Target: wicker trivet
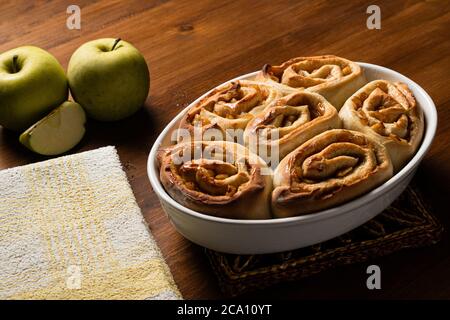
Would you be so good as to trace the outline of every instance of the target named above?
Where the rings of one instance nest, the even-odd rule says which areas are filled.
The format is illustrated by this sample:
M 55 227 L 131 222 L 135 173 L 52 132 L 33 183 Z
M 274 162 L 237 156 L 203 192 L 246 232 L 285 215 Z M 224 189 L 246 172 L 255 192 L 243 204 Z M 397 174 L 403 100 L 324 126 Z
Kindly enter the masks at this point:
M 281 282 L 301 279 L 334 267 L 361 262 L 393 253 L 402 249 L 425 246 L 437 243 L 443 230 L 442 226 L 425 204 L 417 187 L 413 183 L 406 190 L 390 207 L 376 217 L 360 227 L 341 236 L 317 245 L 282 253 L 262 255 L 235 255 L 221 253 L 205 249 L 223 292 L 228 295 L 235 296 L 246 292 L 264 288 Z

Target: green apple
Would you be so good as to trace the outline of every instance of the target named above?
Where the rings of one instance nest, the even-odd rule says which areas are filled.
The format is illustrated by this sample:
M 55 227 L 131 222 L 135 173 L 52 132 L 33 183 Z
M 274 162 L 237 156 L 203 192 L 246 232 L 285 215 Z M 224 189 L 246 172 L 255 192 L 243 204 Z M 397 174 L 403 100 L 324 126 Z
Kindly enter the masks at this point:
M 148 68 L 145 59 L 137 49 L 129 43 L 120 39 L 104 38 L 85 43 L 74 52 L 69 62 L 67 74 L 71 93 L 74 99 L 83 106 L 89 116 L 99 121 L 113 121 L 125 118 L 136 112 L 144 103 L 148 94 L 150 81 Z
M 81 141 L 85 133 L 86 116 L 84 110 L 77 102 L 66 101 L 45 117 L 33 125 L 22 134 L 19 139 L 21 143 L 34 152 L 44 155 L 57 155 L 65 152 L 71 149 Z
M 0 54 L 0 125 L 12 130 L 19 131 L 24 130 L 67 99 L 68 95 L 68 86 L 66 77 L 63 69 L 57 60 L 49 53 L 42 49 L 32 46 L 23 46 Z

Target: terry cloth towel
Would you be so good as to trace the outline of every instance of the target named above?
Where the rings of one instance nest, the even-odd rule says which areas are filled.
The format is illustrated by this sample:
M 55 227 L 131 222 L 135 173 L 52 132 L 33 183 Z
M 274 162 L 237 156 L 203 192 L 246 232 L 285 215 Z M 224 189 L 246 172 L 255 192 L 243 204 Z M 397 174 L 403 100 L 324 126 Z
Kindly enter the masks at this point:
M 100 149 L 62 157 L 38 163 L 0 171 L 0 299 L 182 299 L 171 274 L 141 214 L 114 147 L 105 147 Z

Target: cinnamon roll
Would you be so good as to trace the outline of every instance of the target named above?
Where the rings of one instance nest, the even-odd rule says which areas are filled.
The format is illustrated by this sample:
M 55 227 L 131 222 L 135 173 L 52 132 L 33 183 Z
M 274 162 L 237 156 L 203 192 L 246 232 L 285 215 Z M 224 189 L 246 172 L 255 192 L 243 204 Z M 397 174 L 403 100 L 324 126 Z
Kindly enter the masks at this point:
M 366 83 L 364 74 L 360 66 L 356 63 L 349 60 L 332 55 L 323 55 L 325 56 L 299 57 L 291 59 L 278 66 L 265 65 L 261 73 L 257 76 L 257 80 L 264 81 L 284 87 L 289 87 L 299 89 L 304 89 L 321 94 L 335 107 L 339 110 L 342 105 L 350 95 Z
M 182 143 L 165 149 L 161 149 L 158 155 L 160 166 L 160 179 L 165 189 L 173 199 L 184 206 L 193 210 L 214 216 L 237 219 L 266 219 L 271 218 L 270 209 L 270 195 L 272 188 L 272 173 L 263 160 L 243 146 L 235 143 L 222 141 L 193 141 L 186 143 Z
M 243 80 L 228 83 L 214 90 L 191 108 L 181 121 L 179 129 L 188 129 L 178 131 L 187 136 L 188 140 L 229 140 L 225 133 L 229 129 L 241 129 L 240 139 L 242 140 L 242 133 L 249 121 L 256 115 L 262 111 L 277 99 L 288 93 L 293 91 L 288 88 L 277 88 L 265 83 Z M 210 130 L 215 139 L 206 138 L 202 135 L 208 134 L 208 129 L 216 129 L 216 131 Z M 179 133 L 178 141 L 187 141 L 185 137 L 181 137 Z M 194 135 L 196 127 L 198 130 L 199 134 Z
M 272 212 L 275 217 L 286 217 L 306 214 L 335 206 L 350 200 L 364 193 L 381 184 L 392 176 L 393 172 L 391 160 L 385 147 L 363 133 L 341 129 L 334 129 L 322 133 L 304 143 L 284 158 L 274 172 L 274 190 L 272 194 Z
M 341 122 L 336 109 L 324 98 L 318 94 L 305 91 L 300 91 L 279 99 L 270 107 L 250 121 L 244 133 L 244 140 L 247 147 L 267 161 L 276 153 L 278 154 L 277 162 L 283 158 L 294 149 L 306 141 L 320 133 L 327 130 L 341 127 Z
M 345 128 L 360 131 L 366 133 L 379 142 L 385 145 L 391 157 L 395 171 L 399 171 L 413 155 L 418 148 L 422 138 L 424 129 L 424 121 L 422 111 L 417 105 L 413 95 L 405 83 L 391 82 L 384 80 L 377 80 L 369 83 L 359 90 L 348 99 L 339 113 Z

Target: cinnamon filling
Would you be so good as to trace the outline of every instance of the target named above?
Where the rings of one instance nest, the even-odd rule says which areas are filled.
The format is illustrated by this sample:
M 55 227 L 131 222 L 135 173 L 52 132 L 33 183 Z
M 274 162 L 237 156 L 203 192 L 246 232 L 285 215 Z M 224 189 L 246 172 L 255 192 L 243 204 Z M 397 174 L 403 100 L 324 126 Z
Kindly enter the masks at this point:
M 259 136 L 263 136 L 267 139 L 272 139 L 272 134 L 273 130 L 278 130 L 278 139 L 288 134 L 293 130 L 314 119 L 321 116 L 325 113 L 325 109 L 321 102 L 310 101 L 307 97 L 302 96 L 300 97 L 294 97 L 286 101 L 283 99 L 278 102 L 276 106 L 271 108 L 262 121 L 257 125 L 256 130 Z
M 321 150 L 308 156 L 297 158 L 292 169 L 292 186 L 293 190 L 306 188 L 307 184 L 317 184 L 323 183 L 341 185 L 344 180 L 348 182 L 355 181 L 367 176 L 374 172 L 379 164 L 379 160 L 376 153 L 370 145 L 359 145 L 352 142 L 347 142 L 344 141 L 332 143 Z
M 211 123 L 211 116 L 215 115 L 229 120 L 248 117 L 248 114 L 255 108 L 265 103 L 269 95 L 268 89 L 254 85 L 242 85 L 238 82 L 232 83 L 231 88 L 227 88 L 217 93 L 205 101 L 202 105 L 195 109 L 193 113 L 189 117 L 189 121 L 193 124 L 207 125 Z M 212 115 L 208 115 L 207 113 L 212 113 Z
M 352 73 L 351 67 L 343 61 L 339 61 L 327 59 L 321 59 L 319 60 L 305 60 L 291 64 L 279 71 L 279 74 L 270 73 L 271 70 L 267 70 L 270 74 L 271 78 L 276 80 L 276 81 L 292 87 L 303 88 L 307 88 L 322 84 L 323 83 L 340 79 Z M 276 67 L 271 69 L 278 68 Z
M 409 141 L 410 137 L 411 129 L 410 127 L 412 123 L 410 116 L 410 111 L 409 106 L 405 106 L 395 99 L 395 97 L 378 87 L 374 90 L 366 97 L 361 97 L 360 100 L 352 100 L 357 103 L 356 109 L 360 118 L 377 133 L 382 136 L 391 137 L 398 140 L 404 140 Z M 395 96 L 399 94 L 399 92 L 395 92 Z
M 248 164 L 244 161 L 238 161 L 232 164 L 218 160 L 198 159 L 200 160 L 191 160 L 179 166 L 176 166 L 175 171 L 180 177 L 187 189 L 193 190 L 215 196 L 231 196 L 237 192 L 243 185 L 250 181 L 250 169 Z

